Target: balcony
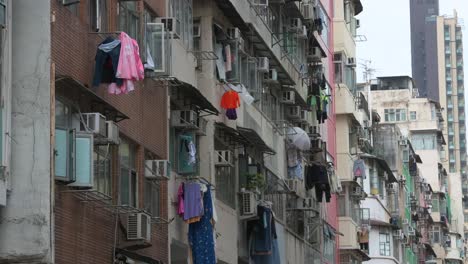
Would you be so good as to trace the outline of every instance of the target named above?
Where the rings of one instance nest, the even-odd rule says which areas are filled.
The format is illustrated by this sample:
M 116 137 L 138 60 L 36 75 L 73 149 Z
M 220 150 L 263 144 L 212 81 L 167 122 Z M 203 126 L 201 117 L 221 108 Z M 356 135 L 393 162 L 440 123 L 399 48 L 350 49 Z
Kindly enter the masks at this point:
M 448 104 L 447 105 L 448 110 L 449 109 L 453 109 L 453 104 L 450 100 Z M 453 117 L 451 118 L 452 120 L 453 122 Z M 449 119 L 450 121 L 450 117 L 449 115 Z
M 343 87 L 336 89 L 335 99 L 336 101 L 336 113 L 337 115 L 342 114 L 347 114 L 356 115 L 356 114 L 358 110 L 355 97 L 354 96 L 348 88 Z M 355 116 L 356 120 L 358 118 Z
M 464 77 L 462 73 L 459 73 L 457 76 L 457 80 L 459 81 L 463 81 L 464 79 Z

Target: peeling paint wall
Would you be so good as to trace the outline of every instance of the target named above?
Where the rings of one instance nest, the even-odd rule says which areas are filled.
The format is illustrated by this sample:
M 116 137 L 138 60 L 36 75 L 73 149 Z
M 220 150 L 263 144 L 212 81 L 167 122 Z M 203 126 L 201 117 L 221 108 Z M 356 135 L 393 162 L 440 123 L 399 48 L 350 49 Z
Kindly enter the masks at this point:
M 50 48 L 51 44 L 50 33 L 50 0 L 13 0 L 8 2 L 12 8 L 12 79 L 11 176 L 10 190 L 7 200 L 7 206 L 0 209 L 0 263 L 53 263 L 51 209 L 50 126 Z

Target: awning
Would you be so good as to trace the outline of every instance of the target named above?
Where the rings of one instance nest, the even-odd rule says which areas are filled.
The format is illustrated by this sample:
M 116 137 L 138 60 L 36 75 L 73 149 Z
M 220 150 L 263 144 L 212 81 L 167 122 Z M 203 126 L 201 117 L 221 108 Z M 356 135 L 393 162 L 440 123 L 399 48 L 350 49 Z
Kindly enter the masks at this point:
M 220 114 L 216 107 L 212 105 L 210 101 L 196 88 L 190 84 L 183 82 L 182 81 L 182 85 L 171 87 L 171 99 L 178 101 L 180 100 L 183 104 L 183 106 L 190 106 L 192 109 L 206 112 L 209 114 L 216 115 Z
M 129 119 L 129 117 L 117 109 L 108 102 L 103 98 L 99 96 L 90 89 L 85 86 L 77 80 L 69 76 L 58 75 L 55 80 L 55 92 L 56 96 L 60 96 L 66 98 L 75 103 L 79 106 L 81 112 L 98 112 L 106 116 L 107 120 L 113 120 L 116 122 L 126 119 Z
M 428 243 L 424 243 L 425 249 L 431 253 L 434 257 L 437 257 L 437 255 L 433 248 L 432 249 L 432 245 Z
M 127 250 L 122 249 L 120 248 L 116 248 L 115 250 L 116 256 L 118 259 L 120 258 L 125 261 L 129 258 L 132 260 L 141 261 L 150 264 L 162 264 L 163 262 L 159 260 L 156 260 L 150 257 L 144 256 L 134 252 Z M 125 262 L 123 263 L 127 263 L 129 262 Z
M 371 259 L 368 254 L 359 248 L 340 248 L 340 254 L 347 254 L 352 255 L 358 258 L 360 258 L 361 261 L 367 261 Z
M 376 226 L 389 227 L 391 227 L 389 228 L 394 227 L 391 223 L 375 219 L 370 219 L 370 222 L 371 226 Z
M 423 163 L 421 158 L 420 155 L 416 154 L 414 154 L 414 157 L 417 163 Z
M 385 160 L 376 156 L 369 154 L 361 154 L 360 157 L 363 158 L 371 159 L 376 160 L 383 169 L 387 172 L 389 180 L 390 183 L 397 182 L 397 180 L 392 171 Z
M 241 135 L 239 131 L 226 125 L 226 124 L 220 122 L 216 122 L 215 125 L 215 130 L 216 128 L 215 135 L 216 137 L 220 137 L 220 139 L 231 146 L 244 145 L 249 143 L 247 139 L 243 136 Z
M 276 152 L 267 145 L 256 131 L 252 129 L 240 127 L 238 125 L 237 129 L 241 136 L 242 135 L 247 140 L 249 144 L 264 153 L 271 154 L 276 154 Z
M 363 7 L 361 1 L 359 0 L 353 0 L 354 6 L 354 12 L 355 10 L 354 14 L 355 16 L 359 14 L 363 11 Z

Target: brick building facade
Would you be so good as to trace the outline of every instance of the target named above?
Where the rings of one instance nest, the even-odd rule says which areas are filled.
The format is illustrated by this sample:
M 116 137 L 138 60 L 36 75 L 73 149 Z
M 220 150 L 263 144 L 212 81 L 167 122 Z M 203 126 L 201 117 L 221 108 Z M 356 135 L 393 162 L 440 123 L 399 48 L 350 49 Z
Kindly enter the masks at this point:
M 151 244 L 136 246 L 126 241 L 126 213 L 118 213 L 119 196 L 120 180 L 120 163 L 118 146 L 110 146 L 111 178 L 110 195 L 113 201 L 96 201 L 92 202 L 77 198 L 74 192 L 69 192 L 70 188 L 57 182 L 55 190 L 55 255 L 56 263 L 112 263 L 114 248 L 129 251 L 156 260 L 168 263 L 168 228 L 166 223 L 153 223 Z M 67 7 L 56 1 L 51 1 L 52 21 L 51 25 L 52 43 L 52 62 L 55 67 L 55 76 L 68 76 L 91 89 L 94 70 L 94 59 L 98 45 L 108 36 L 116 37 L 118 28 L 118 0 L 107 1 L 106 21 L 100 21 L 107 29 L 102 33 L 94 33 L 92 23 L 92 6 L 96 1 L 86 0 Z M 135 163 L 137 176 L 137 199 L 136 208 L 144 208 L 145 196 L 150 190 L 146 188 L 144 173 L 145 154 L 149 153 L 156 159 L 167 159 L 167 91 L 165 86 L 159 85 L 149 78 L 136 84 L 135 92 L 125 95 L 109 95 L 105 85 L 92 89 L 113 106 L 126 115 L 128 119 L 118 122 L 121 137 L 136 147 Z M 159 217 L 167 220 L 167 181 L 158 181 L 159 193 L 154 202 L 159 202 Z M 146 8 L 155 7 L 158 1 L 144 1 Z M 138 9 L 143 9 L 143 1 L 139 1 L 135 4 Z M 141 28 L 143 28 L 142 19 L 140 19 Z

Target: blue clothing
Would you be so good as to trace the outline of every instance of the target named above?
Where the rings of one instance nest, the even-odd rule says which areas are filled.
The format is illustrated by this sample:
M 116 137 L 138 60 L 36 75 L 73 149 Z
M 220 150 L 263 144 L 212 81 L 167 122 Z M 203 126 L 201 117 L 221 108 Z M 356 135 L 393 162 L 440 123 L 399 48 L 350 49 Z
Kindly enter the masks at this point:
M 299 162 L 299 164 L 293 167 L 289 167 L 287 168 L 288 172 L 288 177 L 292 179 L 296 178 L 300 180 L 304 179 L 303 178 L 303 171 L 302 166 Z
M 117 45 L 112 49 L 104 49 L 109 51 L 107 52 L 99 48 L 97 50 L 95 58 L 95 66 L 93 82 L 93 87 L 99 86 L 101 82 L 104 83 L 111 83 L 115 82 L 119 87 L 123 85 L 123 79 L 117 78 L 115 77 L 117 70 L 119 60 L 120 56 L 121 44 L 117 42 Z M 113 38 L 108 37 L 100 45 L 104 45 L 105 48 L 107 45 L 112 45 L 109 43 L 115 43 Z
M 213 215 L 213 206 L 210 189 L 208 185 L 208 189 L 204 195 L 203 199 L 204 209 L 204 213 L 200 221 L 193 223 L 189 224 L 189 229 L 188 238 L 192 251 L 193 264 L 216 264 L 215 250 L 213 234 L 213 227 L 211 222 Z
M 281 264 L 279 251 L 278 240 L 276 239 L 275 238 L 272 242 L 272 253 L 269 255 L 253 255 L 251 258 L 254 264 Z

